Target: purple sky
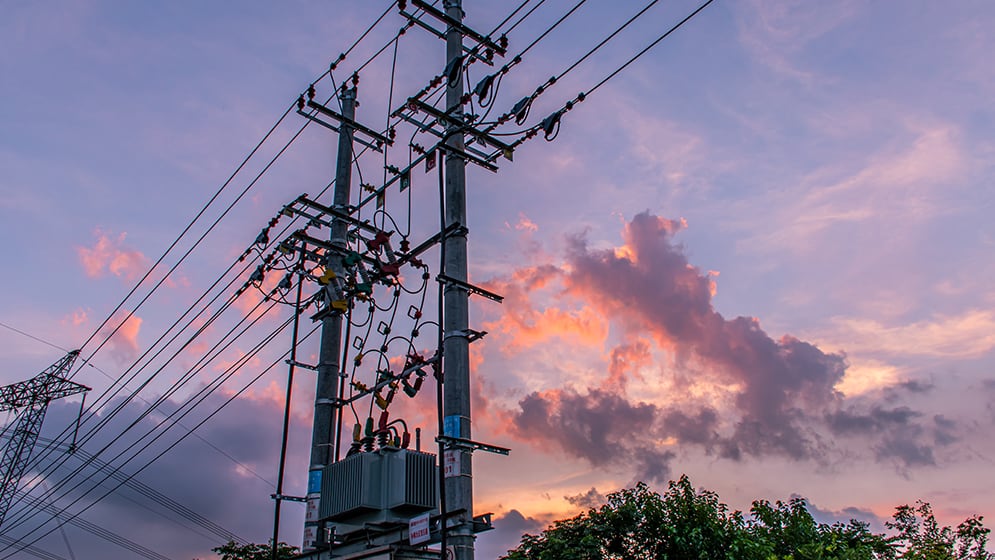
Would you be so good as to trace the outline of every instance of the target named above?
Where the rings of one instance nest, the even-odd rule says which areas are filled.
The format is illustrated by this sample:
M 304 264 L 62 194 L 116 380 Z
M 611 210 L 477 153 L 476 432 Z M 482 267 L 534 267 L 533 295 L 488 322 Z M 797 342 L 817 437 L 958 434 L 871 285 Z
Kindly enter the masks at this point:
M 599 496 L 641 479 L 659 488 L 683 472 L 737 509 L 755 500 L 807 496 L 825 521 L 853 516 L 879 524 L 899 504 L 928 499 L 946 524 L 978 512 L 993 520 L 995 392 L 995 230 L 992 226 L 995 132 L 994 6 L 986 2 L 805 2 L 758 0 L 716 3 L 565 115 L 556 141 L 531 140 L 496 174 L 468 167 L 471 280 L 506 296 L 504 305 L 473 299 L 471 323 L 491 334 L 473 345 L 475 439 L 514 448 L 510 457 L 476 456 L 476 511 L 497 513 L 499 530 L 480 538 L 478 557 L 491 558 L 552 519 L 573 514 Z M 387 2 L 200 3 L 66 2 L 51 4 L 12 1 L 0 23 L 0 228 L 6 241 L 6 296 L 0 299 L 0 322 L 68 349 L 82 344 L 305 87 L 387 7 Z M 286 369 L 281 364 L 159 461 L 136 478 L 248 540 L 269 539 Z M 77 378 L 101 393 L 126 370 L 254 239 L 266 221 L 302 191 L 316 195 L 333 176 L 335 134 L 311 125 Z M 645 4 L 590 1 L 526 55 L 502 83 L 495 111 L 502 111 L 576 60 Z M 208 557 L 220 537 L 199 535 L 130 489 L 113 493 L 81 517 L 174 558 Z M 361 74 L 359 120 L 382 130 L 387 112 L 443 69 L 444 46 L 424 31 L 412 28 L 400 41 L 390 104 L 391 48 Z M 660 3 L 535 101 L 529 125 L 596 83 L 697 6 L 681 1 Z M 140 398 L 155 401 L 256 301 L 240 303 L 171 364 L 149 366 L 128 388 L 161 369 Z M 3 384 L 27 379 L 57 360 L 61 351 L 2 328 Z M 303 494 L 314 384 L 306 371 L 296 386 L 287 491 Z M 169 414 L 289 315 L 279 308 L 161 405 Z M 181 423 L 189 428 L 288 349 L 286 331 Z M 304 122 L 293 113 L 204 217 L 213 220 Z M 437 203 L 435 176 L 418 170 L 411 189 L 414 237 L 430 235 Z M 549 0 L 510 34 L 510 52 L 517 53 L 575 3 Z M 333 74 L 340 84 L 405 22 L 392 11 Z M 488 32 L 518 3 L 466 3 L 468 25 Z M 125 551 L 69 525 L 66 534 L 77 555 L 125 557 Z M 92 454 L 149 406 L 135 400 L 81 449 Z M 53 437 L 73 420 L 79 401 L 53 404 L 42 437 Z M 300 544 L 302 511 L 287 503 L 282 539 Z M 383 156 L 365 155 L 353 179 L 382 181 Z M 431 433 L 430 402 L 404 404 L 409 421 Z M 178 427 L 123 468 L 129 473 L 178 437 Z M 37 546 L 68 558 L 63 536 L 55 531 Z M 396 218 L 407 214 L 407 199 L 394 193 L 387 206 Z M 406 165 L 408 130 L 388 162 Z M 194 227 L 182 250 L 204 231 L 207 221 Z M 333 89 L 327 77 L 316 86 L 325 98 Z M 156 411 L 138 424 L 149 427 L 164 416 Z M 485 72 L 477 64 L 469 71 L 474 84 Z M 169 255 L 154 281 L 179 257 Z M 313 339 L 302 350 L 313 362 Z

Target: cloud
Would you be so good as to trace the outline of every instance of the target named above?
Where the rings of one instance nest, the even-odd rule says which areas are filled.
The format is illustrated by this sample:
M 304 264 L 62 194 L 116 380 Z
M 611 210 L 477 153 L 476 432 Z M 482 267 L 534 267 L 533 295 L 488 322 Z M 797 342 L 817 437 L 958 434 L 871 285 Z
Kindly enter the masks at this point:
M 599 389 L 592 389 L 584 395 L 569 389 L 531 393 L 521 400 L 511 419 L 510 431 L 522 439 L 545 445 L 553 444 L 570 455 L 586 459 L 595 467 L 622 464 L 632 465 L 640 480 L 667 481 L 670 473 L 669 463 L 676 456 L 672 451 L 658 448 L 656 422 L 659 411 L 655 405 L 647 403 L 633 403 L 621 395 Z
M 745 251 L 774 253 L 788 251 L 798 254 L 808 254 L 816 247 L 825 247 L 824 235 L 845 231 L 848 236 L 863 235 L 876 244 L 882 243 L 880 226 L 912 231 L 913 227 L 950 210 L 948 205 L 938 204 L 939 196 L 948 196 L 950 189 L 962 184 L 974 164 L 966 152 L 960 128 L 949 123 L 913 121 L 902 115 L 886 121 L 880 125 L 897 129 L 898 146 L 888 145 L 854 164 L 849 160 L 820 167 L 777 190 L 776 198 L 763 199 L 764 206 L 747 212 L 739 209 L 740 215 L 749 215 L 749 221 L 742 221 L 737 225 L 745 234 L 736 244 Z M 771 225 L 762 229 L 755 228 L 758 218 Z M 863 121 L 873 117 L 861 114 Z
M 955 358 L 970 358 L 982 356 L 995 348 L 995 313 L 987 309 L 971 309 L 955 315 L 936 315 L 929 319 L 901 325 L 886 325 L 872 319 L 834 318 L 834 337 L 842 341 L 854 351 L 886 353 L 896 355 L 913 355 Z
M 105 338 L 110 337 L 106 347 L 113 358 L 120 364 L 134 362 L 139 355 L 140 347 L 138 339 L 143 319 L 129 311 L 121 309 L 111 317 L 100 331 L 99 335 Z
M 85 273 L 92 278 L 100 278 L 107 272 L 125 280 L 131 282 L 142 276 L 148 269 L 150 261 L 138 250 L 125 245 L 126 231 L 115 236 L 98 228 L 94 233 L 97 239 L 92 247 L 77 247 L 77 254 Z
M 901 407 L 890 409 L 875 407 L 865 414 L 851 411 L 841 411 L 830 414 L 827 423 L 831 430 L 838 434 L 846 434 L 879 432 L 896 428 L 907 429 L 913 420 L 919 417 L 921 413 L 912 410 L 907 407 Z
M 885 520 L 870 510 L 852 506 L 845 507 L 839 510 L 823 509 L 806 500 L 808 511 L 817 522 L 830 525 L 838 523 L 846 524 L 853 520 L 863 522 L 868 524 L 870 530 L 876 532 L 882 532 L 886 529 L 884 524 Z M 792 499 L 797 498 L 804 498 L 797 494 L 792 494 Z
M 814 4 L 792 0 L 767 1 L 753 0 L 737 6 L 739 34 L 740 41 L 758 62 L 769 68 L 777 74 L 810 85 L 818 79 L 811 71 L 800 68 L 795 59 L 816 39 L 830 32 L 857 14 L 856 3 L 850 1 L 827 4 Z
M 596 488 L 593 487 L 586 492 L 571 496 L 564 496 L 564 499 L 569 503 L 577 507 L 586 508 L 584 509 L 596 508 L 604 504 L 606 500 L 606 496 L 598 492 Z
M 692 266 L 674 236 L 687 224 L 642 212 L 625 225 L 621 247 L 595 248 L 581 235 L 570 238 L 564 264 L 525 268 L 515 274 L 519 291 L 509 282 L 516 306 L 505 312 L 513 318 L 523 308 L 533 308 L 538 288 L 555 294 L 556 301 L 579 302 L 608 321 L 608 327 L 627 339 L 605 356 L 605 376 L 593 379 L 584 391 L 568 386 L 532 391 L 507 413 L 509 431 L 518 438 L 581 458 L 597 468 L 623 465 L 644 480 L 665 480 L 679 445 L 730 459 L 776 456 L 797 460 L 828 461 L 830 452 L 842 452 L 835 444 L 837 438 L 849 438 L 847 452 L 857 440 L 873 457 L 902 469 L 935 464 L 932 448 L 953 440 L 951 426 L 905 406 L 886 408 L 865 399 L 848 398 L 839 388 L 847 387 L 855 396 L 879 387 L 913 392 L 927 390 L 922 384 L 903 385 L 892 370 L 872 376 L 866 368 L 849 377 L 846 355 L 826 351 L 790 335 L 772 338 L 754 317 L 726 318 L 714 309 L 715 275 Z M 647 400 L 629 397 L 627 390 L 642 391 L 648 387 L 666 388 Z M 673 362 L 660 368 L 655 361 L 662 350 Z M 658 379 L 645 379 L 651 370 Z
M 518 269 L 511 277 L 493 279 L 485 284 L 487 288 L 504 295 L 503 314 L 500 320 L 485 323 L 484 327 L 489 331 L 506 335 L 505 351 L 516 352 L 554 338 L 566 338 L 587 345 L 600 345 L 607 336 L 607 326 L 602 316 L 593 309 L 584 305 L 574 309 L 563 309 L 552 306 L 537 310 L 531 298 L 531 294 L 546 287 L 561 275 L 561 271 L 549 265 Z
M 514 508 L 503 515 L 495 517 L 493 521 L 495 529 L 479 535 L 475 546 L 477 558 L 498 558 L 502 556 L 509 550 L 517 546 L 523 534 L 536 534 L 542 531 L 549 522 L 532 517 L 527 517 Z
M 607 386 L 620 390 L 625 390 L 629 376 L 641 377 L 638 368 L 649 364 L 652 359 L 649 344 L 644 340 L 638 339 L 631 343 L 618 346 L 611 351 L 608 369 L 609 375 Z
M 624 230 L 625 246 L 612 250 L 595 250 L 581 237 L 573 238 L 567 257 L 569 272 L 567 283 L 571 292 L 594 301 L 605 315 L 623 318 L 632 332 L 650 332 L 661 345 L 674 351 L 680 360 L 699 359 L 709 375 L 741 387 L 735 398 L 735 404 L 742 416 L 726 454 L 733 457 L 742 452 L 757 455 L 775 452 L 798 458 L 810 456 L 815 450 L 802 425 L 803 409 L 817 409 L 836 403 L 842 397 L 834 387 L 843 377 L 846 367 L 844 355 L 824 353 L 813 345 L 788 335 L 776 341 L 763 331 L 757 319 L 744 317 L 728 320 L 712 308 L 714 280 L 689 263 L 680 246 L 673 244 L 673 235 L 685 227 L 685 223 L 643 213 L 634 217 Z

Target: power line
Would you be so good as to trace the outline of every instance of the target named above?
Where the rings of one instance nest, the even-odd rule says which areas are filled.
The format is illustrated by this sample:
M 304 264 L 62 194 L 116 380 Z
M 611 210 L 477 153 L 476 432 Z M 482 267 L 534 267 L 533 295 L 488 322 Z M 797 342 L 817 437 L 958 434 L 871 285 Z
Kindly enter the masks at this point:
M 125 429 L 103 446 L 100 450 L 93 454 L 93 457 L 97 457 L 109 449 L 128 432 L 133 428 L 137 426 L 140 420 L 146 417 L 151 410 L 163 402 L 186 381 L 192 378 L 192 373 L 195 369 L 199 371 L 229 347 L 243 334 L 265 316 L 265 312 L 251 322 L 241 333 L 230 340 L 219 351 L 218 348 L 225 339 L 238 328 L 238 325 L 231 330 L 210 350 L 205 355 L 209 355 L 214 353 L 214 356 L 206 360 L 199 360 L 198 363 L 205 362 L 198 368 L 197 364 L 191 368 L 183 378 L 174 383 L 174 385 L 147 410 L 140 415 L 138 419 L 133 420 Z M 169 415 L 165 420 L 161 421 L 155 426 L 109 461 L 112 462 L 119 458 L 125 453 L 139 444 L 147 437 L 153 433 L 169 419 L 178 412 L 183 409 L 182 405 L 178 410 Z M 82 471 L 83 467 L 82 465 L 65 477 L 53 486 L 51 490 L 44 495 L 49 496 L 61 490 L 62 487 L 68 484 L 70 480 Z M 253 352 L 246 356 L 254 356 L 266 343 L 290 322 L 285 322 L 282 326 L 261 342 L 257 344 Z M 227 372 L 229 378 L 248 359 L 244 357 L 235 363 Z M 91 440 L 96 430 L 92 430 L 80 438 L 80 445 L 84 445 Z M 27 518 L 23 516 L 19 519 L 8 524 L 8 528 L 14 527 Z M 199 394 L 205 394 L 205 390 L 212 386 L 208 385 L 193 397 L 195 398 Z M 206 393 L 204 398 L 221 385 L 219 384 Z M 123 405 L 115 408 L 114 414 L 123 409 Z M 182 414 L 184 416 L 194 408 L 192 407 Z M 162 433 L 151 441 L 154 441 L 161 437 Z M 268 311 L 273 308 L 274 303 L 266 310 Z M 238 324 L 240 325 L 245 319 Z
M 177 440 L 146 463 L 139 469 L 126 477 L 129 479 L 133 478 L 154 462 L 163 456 L 196 430 L 226 407 L 285 358 L 289 354 L 289 350 L 270 364 L 238 391 L 232 395 L 216 409 L 198 423 Z M 74 518 L 80 515 L 121 486 L 123 481 L 109 491 L 97 498 L 79 512 L 72 514 L 69 518 Z M 30 542 L 21 545 L 21 547 L 0 559 L 5 560 L 26 547 L 32 545 L 52 532 L 57 528 L 53 528 L 38 536 Z M 303 337 L 302 341 L 306 340 L 318 330 L 319 326 L 315 326 L 308 334 Z M 64 520 L 59 522 L 59 527 L 67 521 Z
M 605 83 L 613 78 L 619 73 L 654 47 L 659 43 L 665 39 L 672 33 L 689 21 L 715 0 L 707 0 L 694 11 L 682 20 L 673 26 L 651 43 L 607 76 L 586 92 L 589 95 L 599 88 Z

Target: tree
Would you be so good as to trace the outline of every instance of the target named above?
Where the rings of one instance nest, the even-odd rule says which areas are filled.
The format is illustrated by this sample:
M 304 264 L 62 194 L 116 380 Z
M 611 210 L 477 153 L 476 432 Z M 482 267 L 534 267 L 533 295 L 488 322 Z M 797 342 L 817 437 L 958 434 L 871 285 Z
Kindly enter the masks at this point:
M 915 507 L 904 505 L 897 507 L 892 521 L 886 523 L 887 527 L 898 532 L 892 540 L 897 547 L 903 550 L 902 560 L 994 560 L 995 555 L 987 552 L 987 540 L 991 530 L 984 527 L 980 516 L 973 516 L 964 521 L 955 529 L 939 525 L 929 504 L 918 500 Z
M 590 509 L 570 519 L 558 521 L 538 535 L 525 535 L 518 546 L 502 558 L 509 560 L 916 560 L 995 560 L 995 556 L 986 551 L 988 531 L 977 516 L 969 518 L 955 529 L 939 526 L 928 504 L 919 502 L 917 508 L 899 507 L 888 527 L 898 533 L 892 537 L 871 532 L 867 523 L 852 520 L 848 523 L 822 524 L 813 519 L 804 498 L 794 498 L 787 502 L 754 501 L 748 518 L 738 511 L 730 511 L 713 491 L 696 491 L 686 475 L 671 483 L 663 495 L 649 489 L 644 483 L 610 494 L 605 505 Z
M 230 541 L 226 544 L 212 549 L 212 551 L 219 555 L 221 560 L 272 560 L 272 540 L 267 544 L 256 544 L 252 543 L 241 545 L 234 541 Z M 277 558 L 280 560 L 288 560 L 295 557 L 298 553 L 297 547 L 287 545 L 286 543 L 280 542 L 277 546 Z

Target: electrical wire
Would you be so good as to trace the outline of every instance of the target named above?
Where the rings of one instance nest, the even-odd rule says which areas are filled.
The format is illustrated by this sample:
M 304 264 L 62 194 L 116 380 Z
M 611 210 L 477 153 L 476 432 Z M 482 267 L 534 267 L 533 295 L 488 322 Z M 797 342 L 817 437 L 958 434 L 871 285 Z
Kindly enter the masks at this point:
M 171 450 L 197 429 L 220 412 L 280 362 L 290 354 L 288 350 L 253 378 L 242 388 L 233 394 L 217 408 L 173 443 L 150 460 L 139 469 L 126 478 L 130 479 L 136 476 L 146 468 Z M 121 482 L 109 491 L 93 501 L 77 513 L 71 514 L 71 518 L 76 518 L 125 483 Z M 34 544 L 58 528 L 56 527 L 36 537 L 33 541 L 23 544 L 16 550 L 0 559 L 5 560 L 25 548 Z M 302 340 L 306 340 L 318 330 L 321 325 L 316 325 Z M 68 521 L 60 520 L 59 527 Z
M 188 381 L 193 378 L 193 374 L 200 370 L 226 350 L 243 334 L 256 323 L 264 317 L 268 311 L 272 309 L 275 303 L 257 317 L 238 335 L 234 337 L 218 351 L 218 346 L 244 322 L 245 318 L 237 325 L 211 349 L 204 356 L 209 356 L 213 353 L 214 355 L 208 359 L 198 361 L 198 365 L 202 361 L 205 363 L 197 369 L 196 363 L 188 372 L 185 376 L 173 384 L 151 407 L 142 413 L 109 442 L 105 444 L 99 451 L 93 454 L 95 458 L 109 449 L 128 432 L 139 424 L 141 420 L 148 416 L 151 410 L 163 402 L 184 384 Z M 65 477 L 53 486 L 52 490 L 43 494 L 46 496 L 53 494 L 69 483 L 75 476 L 82 472 L 83 466 L 81 466 Z M 136 446 L 158 429 L 165 421 L 159 423 L 140 437 L 123 451 L 108 462 L 112 463 L 124 453 Z M 8 521 L 5 525 L 7 529 L 17 526 L 24 518 L 23 516 L 15 520 Z M 92 434 L 89 434 L 81 438 L 80 445 L 84 445 L 92 438 Z M 259 343 L 256 347 L 255 353 L 262 348 L 263 343 Z M 202 394 L 211 384 L 209 384 L 197 394 Z M 177 412 L 175 412 L 166 417 L 168 419 Z M 176 410 L 183 410 L 183 405 Z M 289 323 L 285 323 L 282 329 Z M 196 398 L 196 394 L 191 398 Z
M 591 94 L 626 68 L 666 38 L 672 33 L 689 21 L 715 0 L 707 0 L 694 11 L 679 22 L 670 28 L 651 43 L 587 91 L 586 96 Z

